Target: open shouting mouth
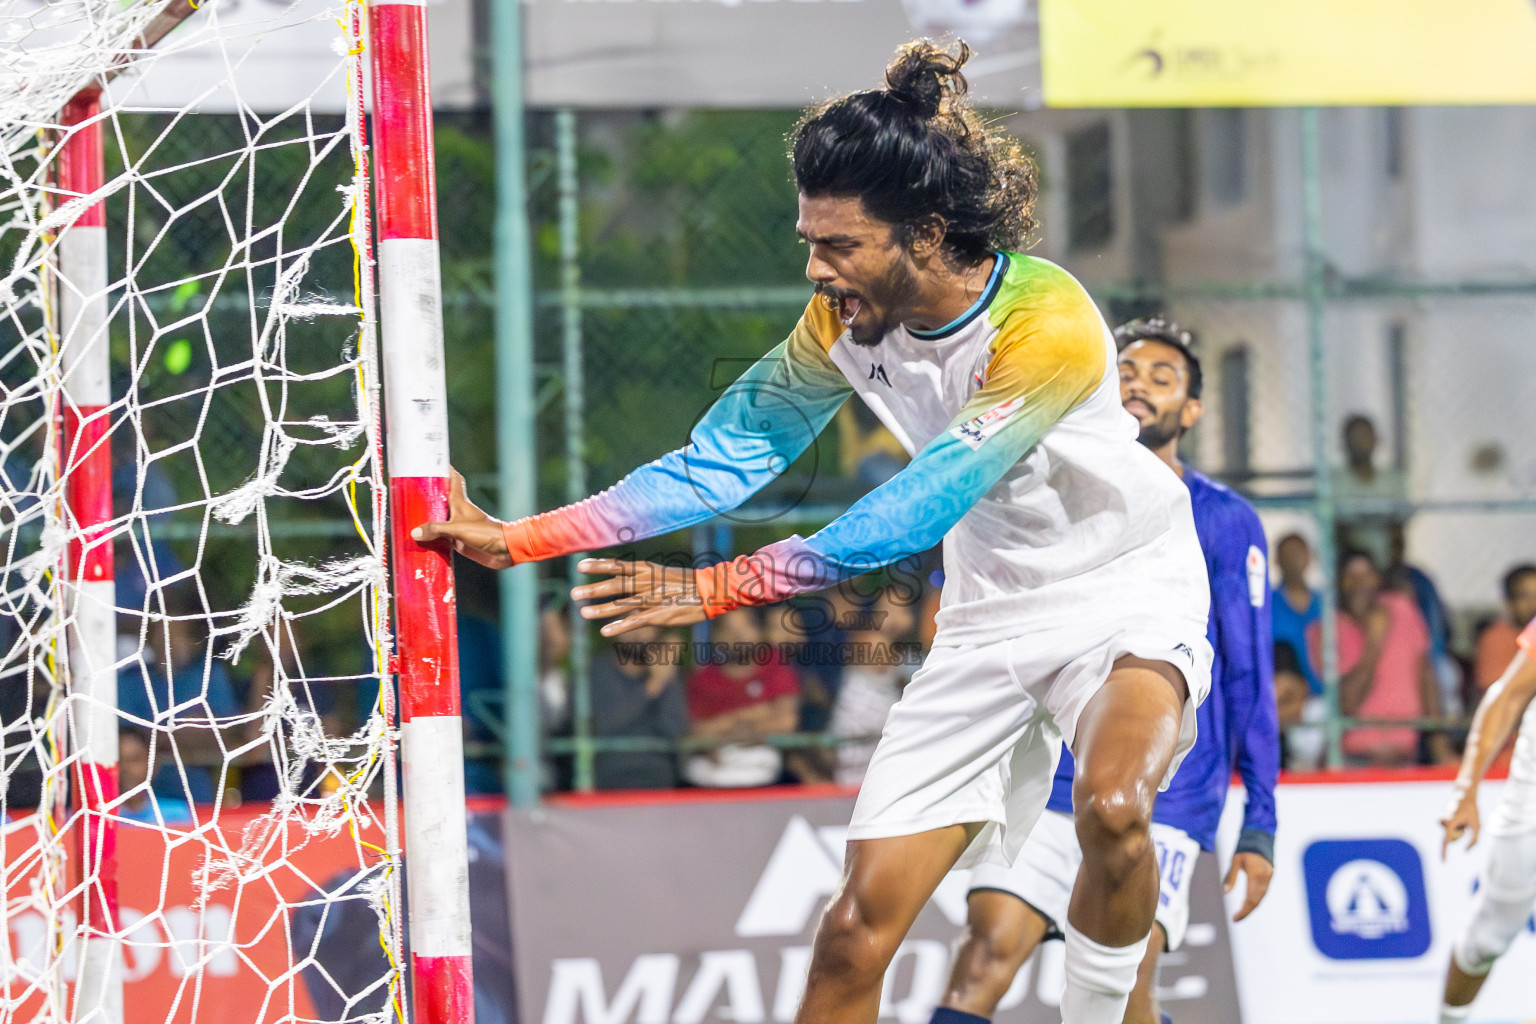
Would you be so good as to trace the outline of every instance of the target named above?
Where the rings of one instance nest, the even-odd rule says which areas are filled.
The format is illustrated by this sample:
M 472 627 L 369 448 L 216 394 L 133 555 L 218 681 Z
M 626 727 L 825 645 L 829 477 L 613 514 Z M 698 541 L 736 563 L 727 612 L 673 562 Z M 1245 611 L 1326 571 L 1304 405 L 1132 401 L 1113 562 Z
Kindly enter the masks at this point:
M 861 299 L 854 295 L 838 296 L 838 313 L 840 321 L 845 327 L 851 325 L 862 305 Z

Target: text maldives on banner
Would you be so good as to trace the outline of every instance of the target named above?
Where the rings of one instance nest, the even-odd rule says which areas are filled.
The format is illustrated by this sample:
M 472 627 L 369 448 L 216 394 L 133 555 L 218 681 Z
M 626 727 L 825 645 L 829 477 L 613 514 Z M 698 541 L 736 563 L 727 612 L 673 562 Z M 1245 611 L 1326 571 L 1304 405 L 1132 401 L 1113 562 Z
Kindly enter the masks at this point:
M 812 937 L 820 912 L 840 882 L 850 796 L 795 797 L 724 802 L 688 800 L 629 806 L 546 807 L 535 812 L 513 812 L 506 830 L 520 1019 L 543 1024 L 695 1024 L 724 1018 L 742 1024 L 786 1024 L 793 1019 L 804 986 Z M 1182 1024 L 1233 1024 L 1239 1016 L 1215 862 L 1204 856 L 1196 862 L 1190 927 L 1185 948 L 1167 957 L 1160 979 L 1162 998 Z M 901 1024 L 926 1024 L 948 978 L 954 942 L 966 917 L 967 876 L 950 874 L 917 921 L 888 971 L 878 1015 Z M 1061 942 L 1048 942 L 1022 970 L 994 1016 L 998 1024 L 1057 1024 L 1064 974 Z

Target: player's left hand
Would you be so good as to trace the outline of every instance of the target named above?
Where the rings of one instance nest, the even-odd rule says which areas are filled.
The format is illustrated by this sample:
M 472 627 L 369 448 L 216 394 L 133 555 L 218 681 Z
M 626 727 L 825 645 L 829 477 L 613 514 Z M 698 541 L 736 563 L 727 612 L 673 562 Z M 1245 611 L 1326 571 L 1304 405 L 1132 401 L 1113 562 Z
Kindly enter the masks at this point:
M 1234 922 L 1242 921 L 1260 904 L 1268 889 L 1273 873 L 1273 865 L 1261 855 L 1251 852 L 1239 852 L 1234 855 L 1223 885 L 1224 894 L 1232 892 L 1237 882 L 1240 871 L 1247 876 L 1244 902 L 1233 918 Z
M 1466 835 L 1468 839 L 1467 850 L 1473 848 L 1478 840 L 1480 829 L 1480 818 L 1476 790 L 1458 786 L 1440 821 L 1444 831 L 1442 846 L 1442 860 L 1446 859 L 1450 845 Z
M 602 602 L 583 606 L 580 614 L 587 619 L 615 618 L 600 629 L 602 636 L 613 637 L 641 626 L 686 626 L 702 621 L 707 617 L 699 596 L 695 572 L 689 568 L 604 558 L 582 559 L 578 566 L 580 572 L 595 575 L 607 575 L 608 579 L 575 587 L 570 593 L 573 600 Z

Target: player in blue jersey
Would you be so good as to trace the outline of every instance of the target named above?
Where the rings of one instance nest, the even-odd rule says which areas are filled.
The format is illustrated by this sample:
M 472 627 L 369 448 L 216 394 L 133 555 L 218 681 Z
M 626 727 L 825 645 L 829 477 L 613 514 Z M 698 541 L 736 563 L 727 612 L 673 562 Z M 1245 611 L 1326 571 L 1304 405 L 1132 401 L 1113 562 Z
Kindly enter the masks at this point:
M 1279 731 L 1274 697 L 1266 543 L 1256 512 L 1244 499 L 1178 460 L 1178 438 L 1201 418 L 1201 369 L 1184 333 L 1174 325 L 1155 319 L 1124 324 L 1116 332 L 1122 405 L 1139 421 L 1139 440 L 1177 471 L 1190 491 L 1198 536 L 1205 553 L 1212 597 L 1208 636 L 1215 652 L 1211 695 L 1198 711 L 1199 734 L 1195 746 L 1155 805 L 1150 840 L 1155 845 L 1160 887 L 1154 927 L 1123 1019 L 1129 1024 L 1156 1024 L 1162 1016 L 1154 997 L 1155 970 L 1160 953 L 1180 947 L 1188 921 L 1190 881 L 1199 850 L 1211 851 L 1234 767 L 1241 773 L 1248 793 L 1243 829 L 1225 884 L 1228 891 L 1246 874 L 1245 899 L 1234 920 L 1245 918 L 1261 901 L 1271 878 L 1275 826 L 1274 789 L 1279 767 Z M 942 1005 L 934 1013 L 933 1024 L 973 1024 L 990 1018 L 1017 971 L 1043 940 L 1059 935 L 1082 855 L 1072 821 L 1074 768 L 1070 752 L 1063 753 L 1046 813 L 1010 868 L 984 864 L 972 874 L 967 928 Z

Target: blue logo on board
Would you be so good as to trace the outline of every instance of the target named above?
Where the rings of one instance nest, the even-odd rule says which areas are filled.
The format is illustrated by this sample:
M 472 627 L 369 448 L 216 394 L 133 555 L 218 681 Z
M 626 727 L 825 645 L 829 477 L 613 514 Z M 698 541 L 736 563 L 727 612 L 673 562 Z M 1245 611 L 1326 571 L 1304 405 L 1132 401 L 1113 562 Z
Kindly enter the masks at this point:
M 1422 956 L 1431 946 L 1431 928 L 1422 864 L 1418 851 L 1408 842 L 1397 839 L 1325 840 L 1312 843 L 1305 851 L 1303 859 L 1313 941 L 1322 954 L 1333 959 L 1398 959 Z

